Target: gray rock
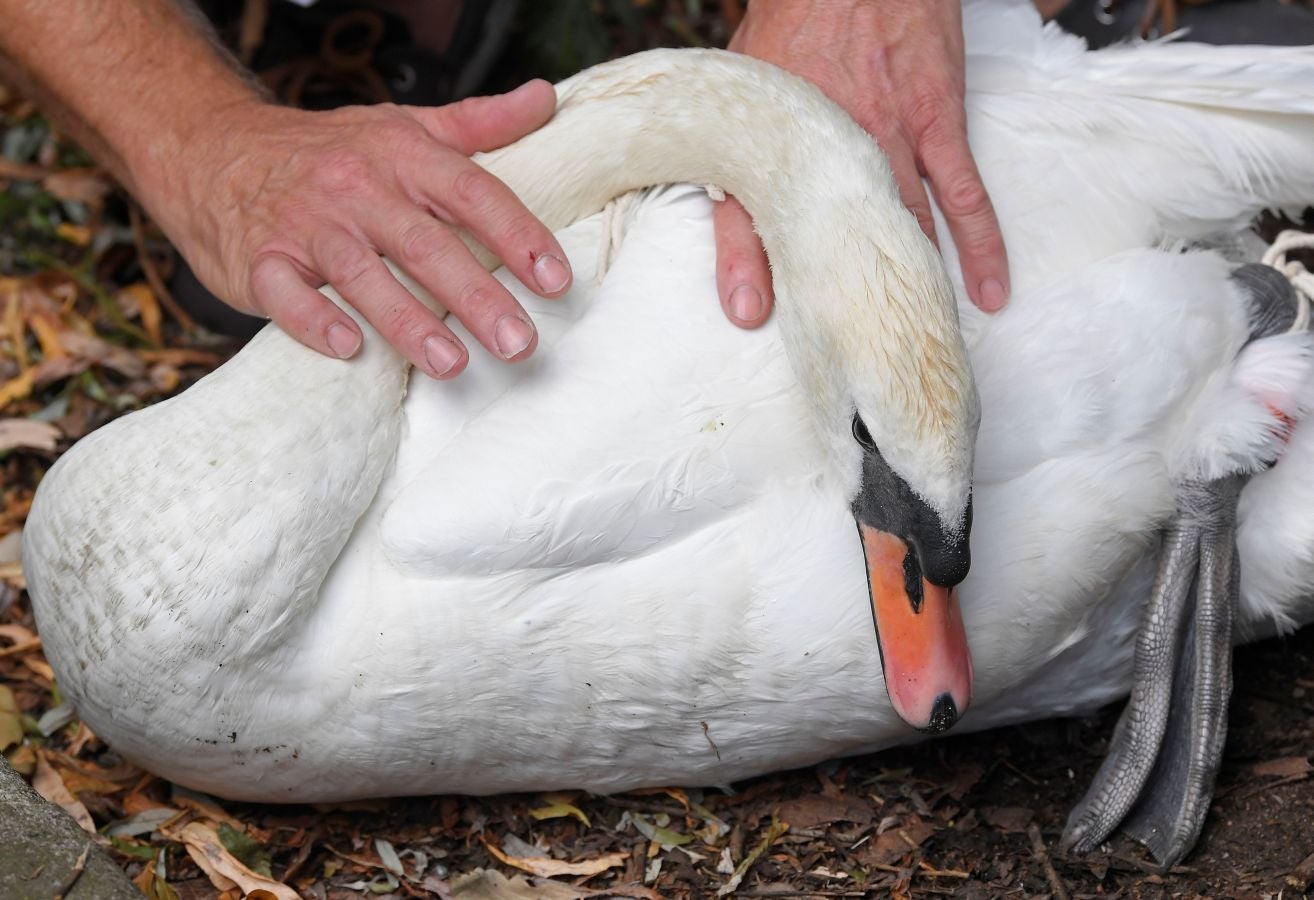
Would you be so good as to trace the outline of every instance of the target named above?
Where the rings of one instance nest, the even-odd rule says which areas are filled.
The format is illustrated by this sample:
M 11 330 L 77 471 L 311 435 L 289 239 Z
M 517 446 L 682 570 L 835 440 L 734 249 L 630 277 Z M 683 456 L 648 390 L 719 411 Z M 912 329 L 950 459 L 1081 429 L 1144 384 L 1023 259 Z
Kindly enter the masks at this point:
M 41 797 L 0 757 L 0 897 L 11 900 L 50 900 L 69 880 L 84 849 L 91 845 L 84 869 L 66 896 L 70 900 L 141 900 L 142 895 L 117 866 L 67 814 Z

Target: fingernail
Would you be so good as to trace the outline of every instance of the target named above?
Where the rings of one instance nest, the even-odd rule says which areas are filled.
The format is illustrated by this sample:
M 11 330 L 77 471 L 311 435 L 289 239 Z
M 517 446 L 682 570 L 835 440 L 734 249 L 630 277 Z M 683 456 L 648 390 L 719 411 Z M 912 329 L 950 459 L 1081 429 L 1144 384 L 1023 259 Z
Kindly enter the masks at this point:
M 429 336 L 424 342 L 423 347 L 425 358 L 434 377 L 440 377 L 448 373 L 460 362 L 462 355 L 461 348 L 453 341 L 440 336 Z
M 761 294 L 753 287 L 747 284 L 741 284 L 732 291 L 729 302 L 730 312 L 737 320 L 745 322 L 756 322 L 762 315 L 764 304 Z
M 329 328 L 326 334 L 326 341 L 333 353 L 340 359 L 347 359 L 355 355 L 361 344 L 361 336 L 341 323 L 333 323 Z
M 988 312 L 994 312 L 1003 308 L 1007 300 L 1007 293 L 1002 283 L 997 278 L 987 278 L 982 282 L 979 290 L 980 308 Z
M 558 258 L 551 254 L 543 254 L 536 259 L 533 265 L 534 276 L 539 289 L 545 293 L 555 293 L 565 288 L 570 279 L 570 272 L 566 265 Z
M 505 315 L 496 322 L 494 338 L 499 352 L 504 358 L 509 359 L 517 355 L 526 349 L 532 341 L 534 336 L 534 330 L 532 325 L 520 317 L 513 315 Z

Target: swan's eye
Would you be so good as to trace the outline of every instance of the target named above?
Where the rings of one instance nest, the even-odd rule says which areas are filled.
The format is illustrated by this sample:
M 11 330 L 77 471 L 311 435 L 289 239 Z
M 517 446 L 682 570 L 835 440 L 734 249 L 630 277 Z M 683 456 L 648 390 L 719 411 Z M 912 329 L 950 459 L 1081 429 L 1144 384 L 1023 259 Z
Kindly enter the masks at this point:
M 854 438 L 861 446 L 867 450 L 872 451 L 876 449 L 875 444 L 865 424 L 856 413 L 853 419 L 852 429 Z

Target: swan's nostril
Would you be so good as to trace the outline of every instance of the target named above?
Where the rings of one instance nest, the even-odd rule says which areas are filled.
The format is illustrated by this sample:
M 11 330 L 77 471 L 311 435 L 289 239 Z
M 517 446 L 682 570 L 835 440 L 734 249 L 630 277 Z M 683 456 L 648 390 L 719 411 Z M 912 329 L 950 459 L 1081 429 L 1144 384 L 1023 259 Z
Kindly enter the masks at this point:
M 956 723 L 958 717 L 958 713 L 953 700 L 949 693 L 943 693 L 937 697 L 932 710 L 929 723 L 922 731 L 927 734 L 934 735 L 940 734 L 946 731 Z
M 903 573 L 906 593 L 914 613 L 920 613 L 924 598 L 923 583 L 923 571 L 918 559 L 915 546 L 909 542 L 908 550 L 903 562 Z

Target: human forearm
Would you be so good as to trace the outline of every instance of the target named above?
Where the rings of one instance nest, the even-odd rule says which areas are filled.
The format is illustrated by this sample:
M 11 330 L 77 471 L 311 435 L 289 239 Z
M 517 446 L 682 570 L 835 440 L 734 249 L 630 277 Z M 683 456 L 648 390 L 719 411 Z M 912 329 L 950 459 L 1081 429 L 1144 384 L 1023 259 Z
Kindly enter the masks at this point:
M 379 256 L 395 260 L 490 350 L 505 360 L 522 360 L 534 350 L 537 332 L 521 305 L 471 255 L 453 229 L 463 228 L 499 256 L 522 282 L 543 296 L 559 296 L 570 286 L 570 270 L 559 244 L 512 193 L 469 159 L 469 154 L 513 141 L 550 118 L 556 101 L 551 87 L 540 82 L 503 96 L 426 109 L 383 105 L 310 113 L 268 104 L 180 0 L 0 0 L 0 49 L 9 76 L 137 195 L 207 287 L 238 309 L 268 316 L 291 335 L 321 352 L 345 358 L 356 354 L 363 337 L 355 320 L 315 290 L 327 282 L 411 362 L 435 378 L 459 374 L 469 355 L 453 331 L 388 272 Z
M 116 0 L 106 3 L 87 3 L 82 0 L 0 0 L 0 76 L 36 101 L 60 128 L 73 137 L 154 211 L 170 193 L 169 176 L 186 148 L 205 129 L 214 129 L 229 108 L 259 102 L 260 95 L 198 26 L 196 12 L 174 0 Z

